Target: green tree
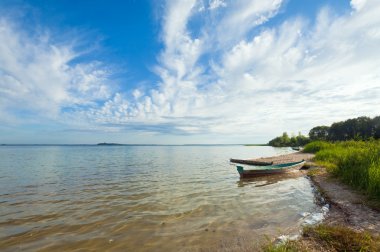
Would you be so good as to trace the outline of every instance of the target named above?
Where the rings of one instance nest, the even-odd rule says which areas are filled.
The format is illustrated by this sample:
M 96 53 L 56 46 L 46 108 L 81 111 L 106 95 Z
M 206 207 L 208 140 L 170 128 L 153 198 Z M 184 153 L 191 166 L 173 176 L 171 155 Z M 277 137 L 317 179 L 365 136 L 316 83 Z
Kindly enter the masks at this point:
M 314 141 L 319 140 L 320 140 L 324 141 L 328 139 L 329 135 L 329 131 L 330 127 L 326 126 L 319 126 L 312 128 L 309 132 L 309 136 L 310 140 Z
M 310 138 L 307 137 L 303 135 L 299 132 L 298 136 L 296 138 L 297 142 L 296 146 L 303 146 L 309 143 L 310 142 Z
M 379 116 L 372 118 L 372 136 L 376 139 L 380 139 L 380 116 Z
M 285 145 L 286 144 L 290 143 L 290 139 L 288 134 L 286 133 L 288 132 L 283 132 L 282 137 L 282 141 Z
M 357 117 L 359 118 L 349 119 L 345 121 L 333 123 L 330 128 L 328 134 L 328 139 L 334 141 L 340 141 L 353 140 L 351 139 L 358 140 L 367 140 L 374 136 L 374 120 L 372 120 L 368 117 Z
M 333 123 L 330 127 L 328 135 L 328 140 L 337 141 L 342 141 L 347 140 L 347 131 L 345 128 L 344 122 L 335 122 L 337 123 Z
M 285 131 L 282 135 L 273 139 L 267 143 L 271 146 L 276 147 L 285 147 L 302 146 L 308 143 L 309 142 L 309 138 L 305 136 L 303 136 L 300 132 L 298 136 L 294 136 L 290 137 L 289 136 Z

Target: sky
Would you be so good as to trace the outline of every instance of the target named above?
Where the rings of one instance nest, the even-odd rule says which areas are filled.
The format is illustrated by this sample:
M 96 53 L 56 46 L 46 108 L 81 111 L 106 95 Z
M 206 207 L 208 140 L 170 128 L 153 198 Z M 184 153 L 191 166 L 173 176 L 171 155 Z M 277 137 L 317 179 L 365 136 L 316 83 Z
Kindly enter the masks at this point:
M 285 131 L 290 134 L 307 133 L 313 127 L 360 116 L 374 117 L 380 114 L 380 2 L 376 0 L 209 0 L 154 1 L 142 0 L 84 0 L 80 1 L 58 0 L 0 0 L 0 144 L 89 144 L 103 142 L 113 142 L 129 144 L 210 144 L 265 143 Z

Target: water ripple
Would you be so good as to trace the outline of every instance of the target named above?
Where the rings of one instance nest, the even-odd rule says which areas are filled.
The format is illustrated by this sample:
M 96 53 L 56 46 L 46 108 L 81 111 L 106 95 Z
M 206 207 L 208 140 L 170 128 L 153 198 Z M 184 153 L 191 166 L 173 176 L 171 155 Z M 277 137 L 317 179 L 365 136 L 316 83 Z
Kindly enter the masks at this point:
M 172 146 L 164 147 L 132 147 L 126 146 L 114 147 L 36 147 L 32 148 L 20 147 L 0 148 L 0 198 L 1 209 L 0 216 L 0 251 L 22 250 L 59 251 L 82 249 L 87 250 L 106 250 L 149 251 L 157 249 L 171 251 L 198 249 L 208 247 L 218 241 L 227 242 L 234 233 L 234 238 L 249 235 L 258 239 L 264 234 L 274 234 L 280 230 L 298 229 L 305 213 L 317 212 L 310 181 L 302 177 L 272 177 L 249 180 L 239 180 L 237 171 L 227 163 L 230 157 L 241 158 L 267 156 L 288 151 L 264 147 L 225 146 L 221 147 Z

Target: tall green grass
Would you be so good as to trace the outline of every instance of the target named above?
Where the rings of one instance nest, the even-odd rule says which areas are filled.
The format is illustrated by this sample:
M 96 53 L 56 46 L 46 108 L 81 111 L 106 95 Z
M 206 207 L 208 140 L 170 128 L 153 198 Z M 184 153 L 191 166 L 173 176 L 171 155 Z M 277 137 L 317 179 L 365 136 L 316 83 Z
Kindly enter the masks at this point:
M 343 182 L 348 184 L 357 189 L 365 191 L 370 196 L 380 199 L 380 141 L 350 141 L 333 143 L 319 142 L 313 142 L 305 146 L 305 152 L 316 153 L 315 160 L 318 163 L 326 167 L 328 171 L 341 178 Z
M 305 146 L 303 151 L 309 153 L 315 153 L 321 150 L 330 148 L 332 145 L 333 144 L 323 141 L 315 141 L 310 143 Z

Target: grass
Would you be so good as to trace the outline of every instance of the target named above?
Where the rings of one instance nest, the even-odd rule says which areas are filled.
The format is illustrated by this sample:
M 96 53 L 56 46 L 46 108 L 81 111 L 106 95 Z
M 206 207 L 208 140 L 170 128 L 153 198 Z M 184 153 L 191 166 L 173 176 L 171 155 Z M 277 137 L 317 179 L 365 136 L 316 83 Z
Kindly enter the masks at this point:
M 334 226 L 323 224 L 315 226 L 310 226 L 304 227 L 302 237 L 300 240 L 294 241 L 289 241 L 282 244 L 277 244 L 270 243 L 263 247 L 263 252 L 293 252 L 316 251 L 349 251 L 353 252 L 356 251 L 360 252 L 373 251 L 379 251 L 380 245 L 380 239 L 378 236 L 374 236 L 367 232 L 358 232 L 343 226 Z
M 316 153 L 321 150 L 329 148 L 333 145 L 332 144 L 324 141 L 315 141 L 308 144 L 304 147 L 303 152 L 310 153 Z
M 376 200 L 380 200 L 380 141 L 352 141 L 332 143 L 318 141 L 306 144 L 304 151 L 311 153 L 316 153 L 315 160 L 317 164 L 326 167 L 327 171 L 339 178 L 345 183 L 353 187 L 366 193 L 367 195 Z
M 307 175 L 311 177 L 317 176 L 318 175 L 324 172 L 319 168 L 311 168 L 307 171 Z
M 316 242 L 325 248 L 334 251 L 378 251 L 380 245 L 380 241 L 379 237 L 372 236 L 369 232 L 358 232 L 343 226 L 331 226 L 322 224 L 317 226 L 311 227 L 305 227 L 303 231 L 303 236 Z
M 294 252 L 303 251 L 299 249 L 298 242 L 290 241 L 289 241 L 282 244 L 278 244 L 278 245 L 271 243 L 265 246 L 264 245 L 263 251 L 266 252 Z

